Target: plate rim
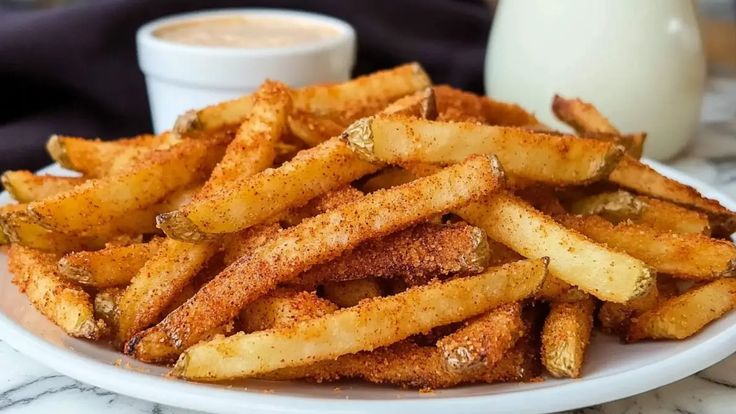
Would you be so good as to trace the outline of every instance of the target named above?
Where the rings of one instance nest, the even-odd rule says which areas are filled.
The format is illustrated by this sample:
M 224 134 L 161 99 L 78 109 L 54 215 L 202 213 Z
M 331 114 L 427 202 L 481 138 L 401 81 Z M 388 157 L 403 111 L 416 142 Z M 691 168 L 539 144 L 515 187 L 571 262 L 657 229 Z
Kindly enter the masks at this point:
M 538 407 L 518 404 L 529 397 L 545 402 L 547 411 L 560 411 L 600 404 L 645 392 L 682 379 L 714 364 L 736 352 L 736 323 L 708 340 L 641 368 L 588 379 L 564 380 L 559 384 L 533 390 L 521 390 L 487 395 L 423 397 L 419 392 L 415 397 L 392 399 L 335 399 L 316 396 L 303 396 L 268 394 L 258 391 L 232 390 L 145 374 L 118 367 L 71 351 L 50 342 L 17 324 L 4 313 L 0 311 L 0 339 L 22 354 L 73 379 L 131 397 L 182 408 L 214 412 L 238 412 L 246 405 L 251 412 L 278 413 L 360 413 L 384 410 L 391 412 L 401 410 L 424 411 L 441 413 L 460 409 L 464 412 L 487 412 L 490 405 L 494 412 L 523 413 L 538 412 Z M 706 196 L 716 199 L 731 209 L 736 209 L 736 201 L 707 183 L 658 162 L 646 159 L 642 160 L 664 175 L 692 186 Z M 60 168 L 56 163 L 39 171 L 43 172 Z M 641 376 L 647 376 L 646 385 L 642 385 Z M 573 404 L 565 396 L 575 395 Z M 687 359 L 689 364 L 681 364 L 682 359 Z

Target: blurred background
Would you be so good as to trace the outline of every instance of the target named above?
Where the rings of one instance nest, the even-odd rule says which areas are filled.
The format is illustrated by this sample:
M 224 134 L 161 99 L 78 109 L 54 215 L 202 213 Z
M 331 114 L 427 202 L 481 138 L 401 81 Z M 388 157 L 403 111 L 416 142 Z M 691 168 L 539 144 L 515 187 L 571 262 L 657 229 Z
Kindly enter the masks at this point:
M 141 24 L 164 15 L 207 8 L 240 7 L 265 7 L 299 9 L 328 14 L 345 20 L 355 27 L 358 37 L 358 56 L 354 74 L 358 75 L 413 60 L 420 61 L 434 81 L 482 93 L 485 50 L 496 1 L 470 0 L 274 0 L 212 0 L 205 2 L 188 0 L 0 0 L 0 88 L 3 98 L 3 109 L 0 113 L 0 169 L 37 169 L 51 162 L 41 149 L 50 133 L 107 138 L 134 135 L 151 129 L 143 77 L 136 62 L 135 47 L 135 31 Z M 710 75 L 736 77 L 736 0 L 701 0 L 696 3 Z

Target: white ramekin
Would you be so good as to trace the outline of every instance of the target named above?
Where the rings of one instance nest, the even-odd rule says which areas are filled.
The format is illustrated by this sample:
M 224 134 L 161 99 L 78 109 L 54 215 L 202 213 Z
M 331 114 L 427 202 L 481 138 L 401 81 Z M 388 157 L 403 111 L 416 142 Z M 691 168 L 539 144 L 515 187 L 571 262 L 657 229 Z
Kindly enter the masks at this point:
M 139 65 L 145 77 L 154 130 L 158 133 L 171 128 L 178 115 L 186 111 L 237 97 L 254 90 L 266 79 L 278 80 L 295 87 L 316 83 L 341 82 L 349 79 L 355 58 L 355 32 L 349 24 L 331 17 L 306 12 L 272 9 L 225 9 L 181 14 L 155 20 L 144 25 L 137 31 L 137 45 Z M 214 16 L 290 17 L 326 25 L 335 29 L 339 35 L 314 43 L 287 47 L 269 48 L 242 48 L 199 46 L 170 42 L 154 36 L 156 30 L 169 24 Z

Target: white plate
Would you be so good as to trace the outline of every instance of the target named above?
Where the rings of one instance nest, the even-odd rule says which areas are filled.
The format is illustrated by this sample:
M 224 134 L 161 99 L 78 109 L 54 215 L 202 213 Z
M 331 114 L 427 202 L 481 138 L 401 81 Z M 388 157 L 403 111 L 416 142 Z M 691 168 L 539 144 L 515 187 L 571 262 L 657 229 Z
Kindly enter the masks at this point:
M 594 337 L 581 380 L 548 380 L 540 383 L 483 385 L 467 386 L 427 393 L 421 393 L 359 383 L 319 384 L 295 382 L 247 381 L 241 386 L 230 387 L 191 383 L 161 377 L 166 369 L 144 364 L 122 356 L 110 348 L 90 342 L 70 338 L 36 311 L 11 283 L 4 253 L 0 253 L 0 337 L 15 349 L 62 373 L 86 383 L 119 393 L 174 406 L 213 412 L 286 413 L 357 413 L 402 412 L 443 413 L 451 412 L 484 413 L 525 413 L 566 410 L 610 401 L 646 391 L 673 382 L 714 364 L 736 351 L 736 313 L 732 313 L 710 325 L 701 333 L 685 341 L 640 343 L 622 346 L 614 337 L 600 335 Z M 713 188 L 664 166 L 650 162 L 661 173 L 697 188 L 706 196 L 717 199 L 731 209 L 736 209 L 736 203 Z M 63 172 L 58 166 L 51 166 L 46 171 L 58 174 Z M 9 202 L 8 194 L 0 194 L 0 205 Z

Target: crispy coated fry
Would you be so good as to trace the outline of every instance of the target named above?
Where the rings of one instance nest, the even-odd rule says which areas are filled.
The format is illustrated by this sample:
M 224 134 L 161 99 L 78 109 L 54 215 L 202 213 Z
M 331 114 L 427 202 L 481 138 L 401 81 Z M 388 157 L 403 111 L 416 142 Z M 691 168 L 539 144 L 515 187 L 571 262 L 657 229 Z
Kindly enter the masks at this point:
M 402 168 L 396 167 L 387 167 L 365 181 L 362 186 L 361 190 L 368 193 L 382 189 L 385 189 L 400 185 L 414 180 L 416 176 L 410 172 Z
M 324 295 L 326 299 L 342 308 L 356 306 L 361 300 L 382 296 L 382 289 L 376 278 L 366 278 L 364 279 L 357 279 L 342 281 L 332 281 L 325 283 L 323 287 L 324 291 Z
M 97 251 L 81 251 L 68 254 L 60 259 L 58 263 L 59 273 L 64 277 L 81 284 L 98 288 L 104 288 L 127 285 L 132 278 L 161 245 L 162 239 L 154 239 L 149 242 L 133 244 L 125 246 L 113 246 Z
M 392 117 L 375 117 L 358 120 L 345 130 L 343 137 L 356 152 L 369 161 L 381 161 L 393 164 L 401 164 L 418 162 L 445 165 L 460 161 L 472 154 L 495 154 L 509 175 L 551 184 L 567 184 L 584 183 L 596 180 L 609 174 L 623 154 L 622 147 L 599 141 L 582 139 L 571 136 L 553 136 L 514 127 L 491 126 L 464 122 L 447 123 L 410 118 Z
M 550 271 L 552 275 L 601 299 L 617 302 L 625 302 L 646 292 L 654 281 L 654 274 L 644 263 L 627 255 L 616 252 L 594 243 L 584 236 L 557 223 L 550 217 L 546 216 L 512 195 L 498 192 L 481 203 L 473 203 L 457 211 L 460 216 L 470 223 L 484 229 L 490 238 L 494 239 L 510 247 L 525 257 L 535 258 L 547 256 L 551 258 Z
M 590 298 L 579 302 L 557 303 L 552 304 L 548 315 L 545 321 L 542 333 L 542 344 L 541 359 L 543 364 L 549 373 L 556 377 L 563 377 L 578 378 L 581 374 L 584 361 L 584 357 L 590 338 L 593 322 L 594 302 Z
M 501 360 L 506 353 L 525 332 L 521 311 L 521 304 L 517 302 L 499 307 L 465 322 L 464 326 L 439 340 L 436 345 L 443 353 L 447 366 L 452 370 L 475 370 L 480 366 L 491 367 Z
M 198 131 L 208 131 L 222 129 L 239 125 L 244 121 L 250 112 L 254 103 L 254 99 L 253 95 L 244 95 L 242 97 L 212 105 L 197 111 L 189 111 L 179 116 L 175 122 L 173 129 L 177 134 L 189 134 Z
M 300 321 L 316 318 L 332 313 L 338 309 L 336 305 L 328 300 L 318 297 L 314 292 L 298 291 L 287 289 L 278 289 L 252 302 L 240 312 L 240 321 L 243 332 L 248 333 L 278 327 L 287 326 Z
M 362 192 L 349 185 L 342 188 L 328 192 L 311 200 L 306 204 L 300 207 L 290 209 L 279 218 L 280 222 L 289 226 L 296 225 L 305 219 L 328 211 L 342 205 L 357 201 L 363 196 Z
M 307 378 L 320 382 L 334 381 L 339 379 L 360 378 L 377 384 L 392 384 L 406 387 L 427 389 L 446 388 L 463 383 L 529 381 L 539 374 L 538 359 L 537 352 L 529 342 L 522 340 L 514 348 L 510 349 L 496 365 L 478 371 L 454 371 L 448 370 L 440 350 L 432 346 L 422 346 L 409 342 L 402 342 L 372 351 L 345 355 L 333 360 L 328 360 L 302 367 L 284 368 L 263 376 L 268 379 L 290 379 Z
M 723 206 L 716 200 L 705 198 L 693 188 L 663 176 L 651 168 L 630 157 L 624 157 L 609 176 L 610 181 L 623 187 L 644 195 L 672 202 L 707 214 L 710 220 L 711 230 L 715 237 L 727 237 L 736 231 L 736 214 Z
M 576 230 L 598 242 L 628 254 L 643 261 L 661 273 L 672 274 L 682 278 L 706 280 L 732 276 L 736 273 L 736 246 L 731 242 L 713 239 L 700 234 L 679 234 L 671 232 L 663 232 L 650 227 L 624 222 L 615 225 L 597 216 L 575 216 L 570 215 L 557 217 L 566 226 Z
M 117 317 L 118 303 L 123 291 L 122 288 L 113 287 L 104 289 L 97 292 L 94 297 L 94 313 L 95 317 L 103 321 L 108 328 L 113 332 L 117 330 Z
M 637 315 L 654 307 L 659 302 L 669 297 L 668 293 L 660 294 L 659 286 L 662 285 L 661 277 L 658 277 L 657 283 L 645 294 L 624 304 L 619 303 L 605 302 L 601 304 L 598 313 L 598 318 L 601 328 L 605 332 L 615 334 L 624 334 L 628 328 L 631 317 Z
M 268 169 L 240 183 L 234 188 L 229 188 L 195 204 L 191 204 L 179 210 L 180 215 L 165 217 L 160 220 L 160 224 L 170 237 L 181 237 L 196 230 L 206 233 L 223 233 L 234 232 L 257 224 L 282 211 L 304 204 L 318 195 L 341 187 L 362 176 L 377 170 L 378 166 L 361 160 L 338 138 L 333 138 L 311 149 L 301 151 L 290 161 L 275 169 Z
M 478 273 L 487 267 L 490 255 L 487 237 L 481 229 L 464 224 L 442 225 L 424 223 L 379 239 L 370 240 L 354 249 L 331 261 L 315 267 L 301 275 L 295 283 L 302 286 L 313 286 L 328 281 L 342 281 L 369 277 L 402 278 L 410 285 L 423 284 L 435 277 L 459 272 L 470 273 Z
M 26 203 L 46 198 L 71 189 L 76 186 L 86 181 L 86 179 L 81 177 L 63 177 L 47 175 L 36 175 L 29 171 L 6 171 L 0 178 L 5 189 L 14 199 L 20 203 Z
M 234 317 L 238 310 L 279 283 L 287 282 L 314 265 L 331 259 L 367 240 L 385 235 L 488 194 L 503 184 L 503 174 L 494 158 L 476 156 L 461 164 L 447 168 L 435 174 L 389 190 L 380 191 L 366 196 L 358 201 L 312 218 L 280 233 L 278 237 L 251 254 L 233 263 L 212 281 L 206 285 L 188 302 L 155 327 L 140 334 L 131 340 L 126 350 L 140 358 L 151 360 L 170 357 L 176 354 L 176 349 L 165 355 L 147 355 L 150 342 L 165 343 L 180 349 L 191 345 L 201 338 L 202 333 Z
M 398 99 L 381 110 L 381 114 L 391 114 L 407 116 L 425 119 L 435 119 L 437 116 L 437 110 L 434 89 L 430 87 Z
M 202 179 L 222 154 L 221 150 L 213 150 L 216 146 L 197 141 L 184 141 L 166 150 L 157 150 L 150 153 L 145 164 L 124 174 L 87 181 L 71 190 L 46 199 L 30 203 L 28 207 L 29 213 L 45 227 L 67 233 L 82 231 L 88 227 L 100 224 L 153 204 L 175 190 Z
M 231 264 L 244 255 L 252 253 L 256 248 L 260 247 L 276 237 L 281 229 L 279 224 L 274 223 L 254 226 L 236 233 L 229 234 L 224 237 L 224 251 L 223 262 L 226 266 Z
M 103 321 L 95 319 L 93 308 L 89 295 L 81 289 L 62 279 L 56 272 L 56 256 L 16 245 L 12 245 L 8 254 L 9 268 L 15 276 L 13 282 L 29 299 L 37 309 L 67 333 L 72 336 L 90 339 L 97 339 L 104 333 L 105 325 Z
M 541 125 L 534 115 L 515 104 L 497 101 L 487 97 L 477 95 L 444 85 L 438 85 L 433 88 L 436 98 L 438 120 L 445 121 L 479 122 L 491 125 L 508 126 L 523 126 L 536 127 Z
M 646 339 L 684 339 L 701 330 L 704 326 L 736 307 L 736 279 L 727 278 L 714 281 L 700 287 L 694 288 L 681 295 L 665 301 L 654 308 L 634 318 L 630 324 L 626 339 L 630 342 Z
M 480 275 L 410 289 L 394 296 L 367 300 L 352 308 L 347 308 L 319 318 L 308 320 L 284 327 L 250 334 L 237 334 L 228 338 L 219 338 L 189 348 L 179 359 L 172 374 L 191 379 L 212 380 L 255 376 L 281 368 L 300 365 L 385 346 L 434 327 L 462 320 L 504 303 L 520 300 L 532 294 L 540 285 L 546 273 L 546 260 L 519 262 L 490 270 Z
M 535 298 L 549 302 L 575 302 L 587 298 L 588 294 L 553 276 L 549 276 L 545 280 Z

